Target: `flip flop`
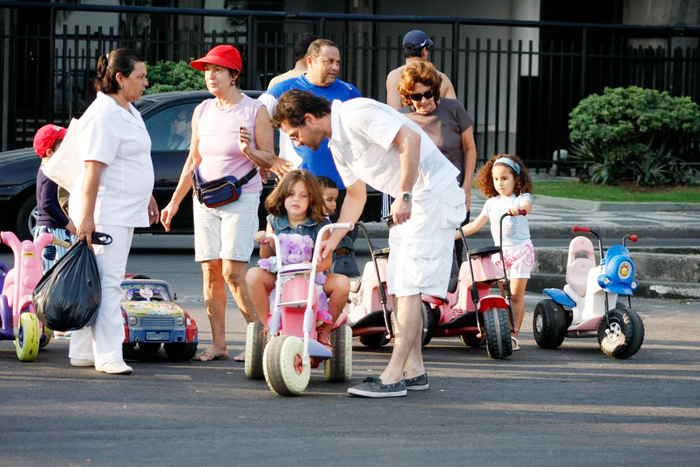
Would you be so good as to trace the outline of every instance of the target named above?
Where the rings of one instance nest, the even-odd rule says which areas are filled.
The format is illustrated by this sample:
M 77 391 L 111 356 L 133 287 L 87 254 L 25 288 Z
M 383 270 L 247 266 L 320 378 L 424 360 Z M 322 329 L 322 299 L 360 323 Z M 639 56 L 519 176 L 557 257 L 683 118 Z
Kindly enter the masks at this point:
M 522 349 L 521 348 L 519 345 L 519 340 L 516 338 L 512 336 L 511 337 L 511 338 L 515 345 L 512 346 L 512 350 L 514 351 L 518 351 Z
M 214 355 L 210 358 L 206 358 L 214 352 L 209 350 L 211 349 L 208 349 L 196 355 L 195 354 L 194 360 L 199 361 L 205 361 L 224 360 L 228 359 L 228 355 Z
M 233 361 L 236 362 L 245 362 L 245 352 L 242 352 L 234 357 L 233 356 Z

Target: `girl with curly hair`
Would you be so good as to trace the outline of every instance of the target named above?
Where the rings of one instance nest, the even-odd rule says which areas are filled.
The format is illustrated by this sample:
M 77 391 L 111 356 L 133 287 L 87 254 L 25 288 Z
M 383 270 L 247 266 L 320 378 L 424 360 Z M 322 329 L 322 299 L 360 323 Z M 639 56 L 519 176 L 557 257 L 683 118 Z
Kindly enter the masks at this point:
M 276 254 L 288 259 L 293 255 L 284 255 L 298 248 L 298 243 L 309 244 L 308 254 L 296 255 L 301 260 L 311 257 L 311 249 L 321 228 L 330 222 L 324 215 L 325 206 L 320 186 L 315 177 L 305 170 L 298 169 L 288 172 L 266 199 L 265 206 L 268 212 L 266 230 L 257 232 L 254 237 L 254 241 L 260 244 L 260 265 L 271 266 L 262 261 Z M 341 274 L 327 274 L 322 280 L 317 279 L 317 283 L 323 286 L 323 291 L 327 299 L 327 308 L 319 306 L 318 316 L 322 323 L 317 330 L 319 341 L 326 346 L 330 344 L 329 337 L 333 324 L 340 314 L 347 300 L 350 288 L 349 278 Z M 267 327 L 269 312 L 269 296 L 275 285 L 275 273 L 261 267 L 253 267 L 247 271 L 246 280 L 253 302 L 263 326 Z M 290 251 L 275 252 L 275 243 L 270 239 L 265 238 L 265 233 L 286 234 L 291 243 L 286 247 Z M 327 271 L 331 266 L 332 256 L 319 260 L 317 272 Z M 295 238 L 289 237 L 290 234 L 298 234 Z M 331 232 L 326 232 L 325 237 L 329 237 Z M 285 251 L 285 244 L 280 247 Z
M 512 155 L 504 154 L 492 157 L 479 171 L 476 180 L 476 185 L 487 198 L 481 213 L 474 221 L 461 228 L 467 237 L 478 231 L 489 221 L 494 242 L 498 246 L 500 237 L 499 220 L 503 214 L 508 213 L 514 216 L 503 220 L 503 256 L 506 263 L 506 273 L 510 280 L 511 300 L 514 315 L 513 350 L 520 350 L 519 341 L 519 331 L 523 320 L 525 303 L 524 296 L 527 283 L 534 264 L 534 251 L 530 236 L 529 224 L 526 217 L 519 215 L 520 209 L 530 213 L 532 209 L 532 185 L 528 170 L 520 158 Z M 502 268 L 499 258 L 496 262 L 497 268 Z

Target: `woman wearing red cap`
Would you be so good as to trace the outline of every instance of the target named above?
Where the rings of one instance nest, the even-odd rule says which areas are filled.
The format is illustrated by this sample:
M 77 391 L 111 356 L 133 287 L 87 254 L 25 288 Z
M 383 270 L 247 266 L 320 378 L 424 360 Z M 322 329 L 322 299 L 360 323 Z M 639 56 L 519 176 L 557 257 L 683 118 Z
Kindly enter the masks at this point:
M 196 169 L 201 182 L 207 182 L 227 176 L 235 176 L 238 180 L 249 179 L 242 187 L 240 197 L 236 200 L 217 207 L 207 207 L 193 196 L 193 210 L 195 237 L 195 260 L 202 263 L 205 302 L 212 330 L 213 344 L 194 358 L 205 361 L 228 357 L 225 335 L 225 307 L 227 299 L 226 284 L 229 288 L 247 323 L 257 318 L 245 281 L 246 267 L 253 251 L 253 237 L 259 228 L 257 215 L 263 183 L 255 167 L 270 168 L 275 160 L 273 130 L 268 112 L 262 103 L 241 93 L 237 85 L 242 67 L 241 55 L 235 47 L 228 45 L 219 45 L 210 50 L 204 57 L 190 63 L 193 68 L 204 71 L 207 88 L 214 98 L 205 101 L 195 108 L 192 119 L 192 139 L 189 156 L 185 164 L 177 187 L 170 202 L 161 212 L 161 221 L 167 232 L 181 202 L 192 187 L 191 174 Z M 245 354 L 241 354 L 234 359 L 241 362 Z

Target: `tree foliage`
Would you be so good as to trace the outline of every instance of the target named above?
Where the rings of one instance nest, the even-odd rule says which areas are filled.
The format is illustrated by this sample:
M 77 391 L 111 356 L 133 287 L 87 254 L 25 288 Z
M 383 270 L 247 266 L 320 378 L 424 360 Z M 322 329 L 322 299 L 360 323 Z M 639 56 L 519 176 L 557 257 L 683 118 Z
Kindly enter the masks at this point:
M 686 183 L 692 179 L 693 173 L 681 158 L 691 151 L 698 151 L 700 139 L 700 108 L 688 97 L 673 97 L 666 93 L 632 86 L 628 88 L 606 88 L 603 95 L 593 94 L 582 100 L 570 114 L 570 139 L 573 145 L 572 158 L 580 163 L 582 179 L 601 184 L 612 184 L 625 179 L 631 179 L 642 185 L 662 185 Z
M 202 90 L 207 88 L 204 80 L 204 73 L 191 67 L 187 61 L 158 61 L 156 64 L 148 66 L 148 77 L 149 85 L 144 94 L 149 94 L 172 91 L 197 90 Z

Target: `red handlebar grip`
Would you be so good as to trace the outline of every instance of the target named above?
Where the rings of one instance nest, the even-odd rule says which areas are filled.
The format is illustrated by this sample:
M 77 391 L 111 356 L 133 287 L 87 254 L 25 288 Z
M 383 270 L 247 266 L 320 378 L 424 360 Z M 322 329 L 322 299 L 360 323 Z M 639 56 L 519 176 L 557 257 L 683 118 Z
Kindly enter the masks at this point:
M 572 228 L 572 232 L 574 233 L 581 232 L 586 233 L 590 233 L 591 229 L 590 228 L 575 226 Z
M 520 209 L 518 212 L 518 214 L 523 216 L 527 215 L 527 210 L 524 209 Z
M 630 235 L 629 234 L 628 238 L 631 242 L 636 243 L 638 240 L 638 236 L 634 234 Z

